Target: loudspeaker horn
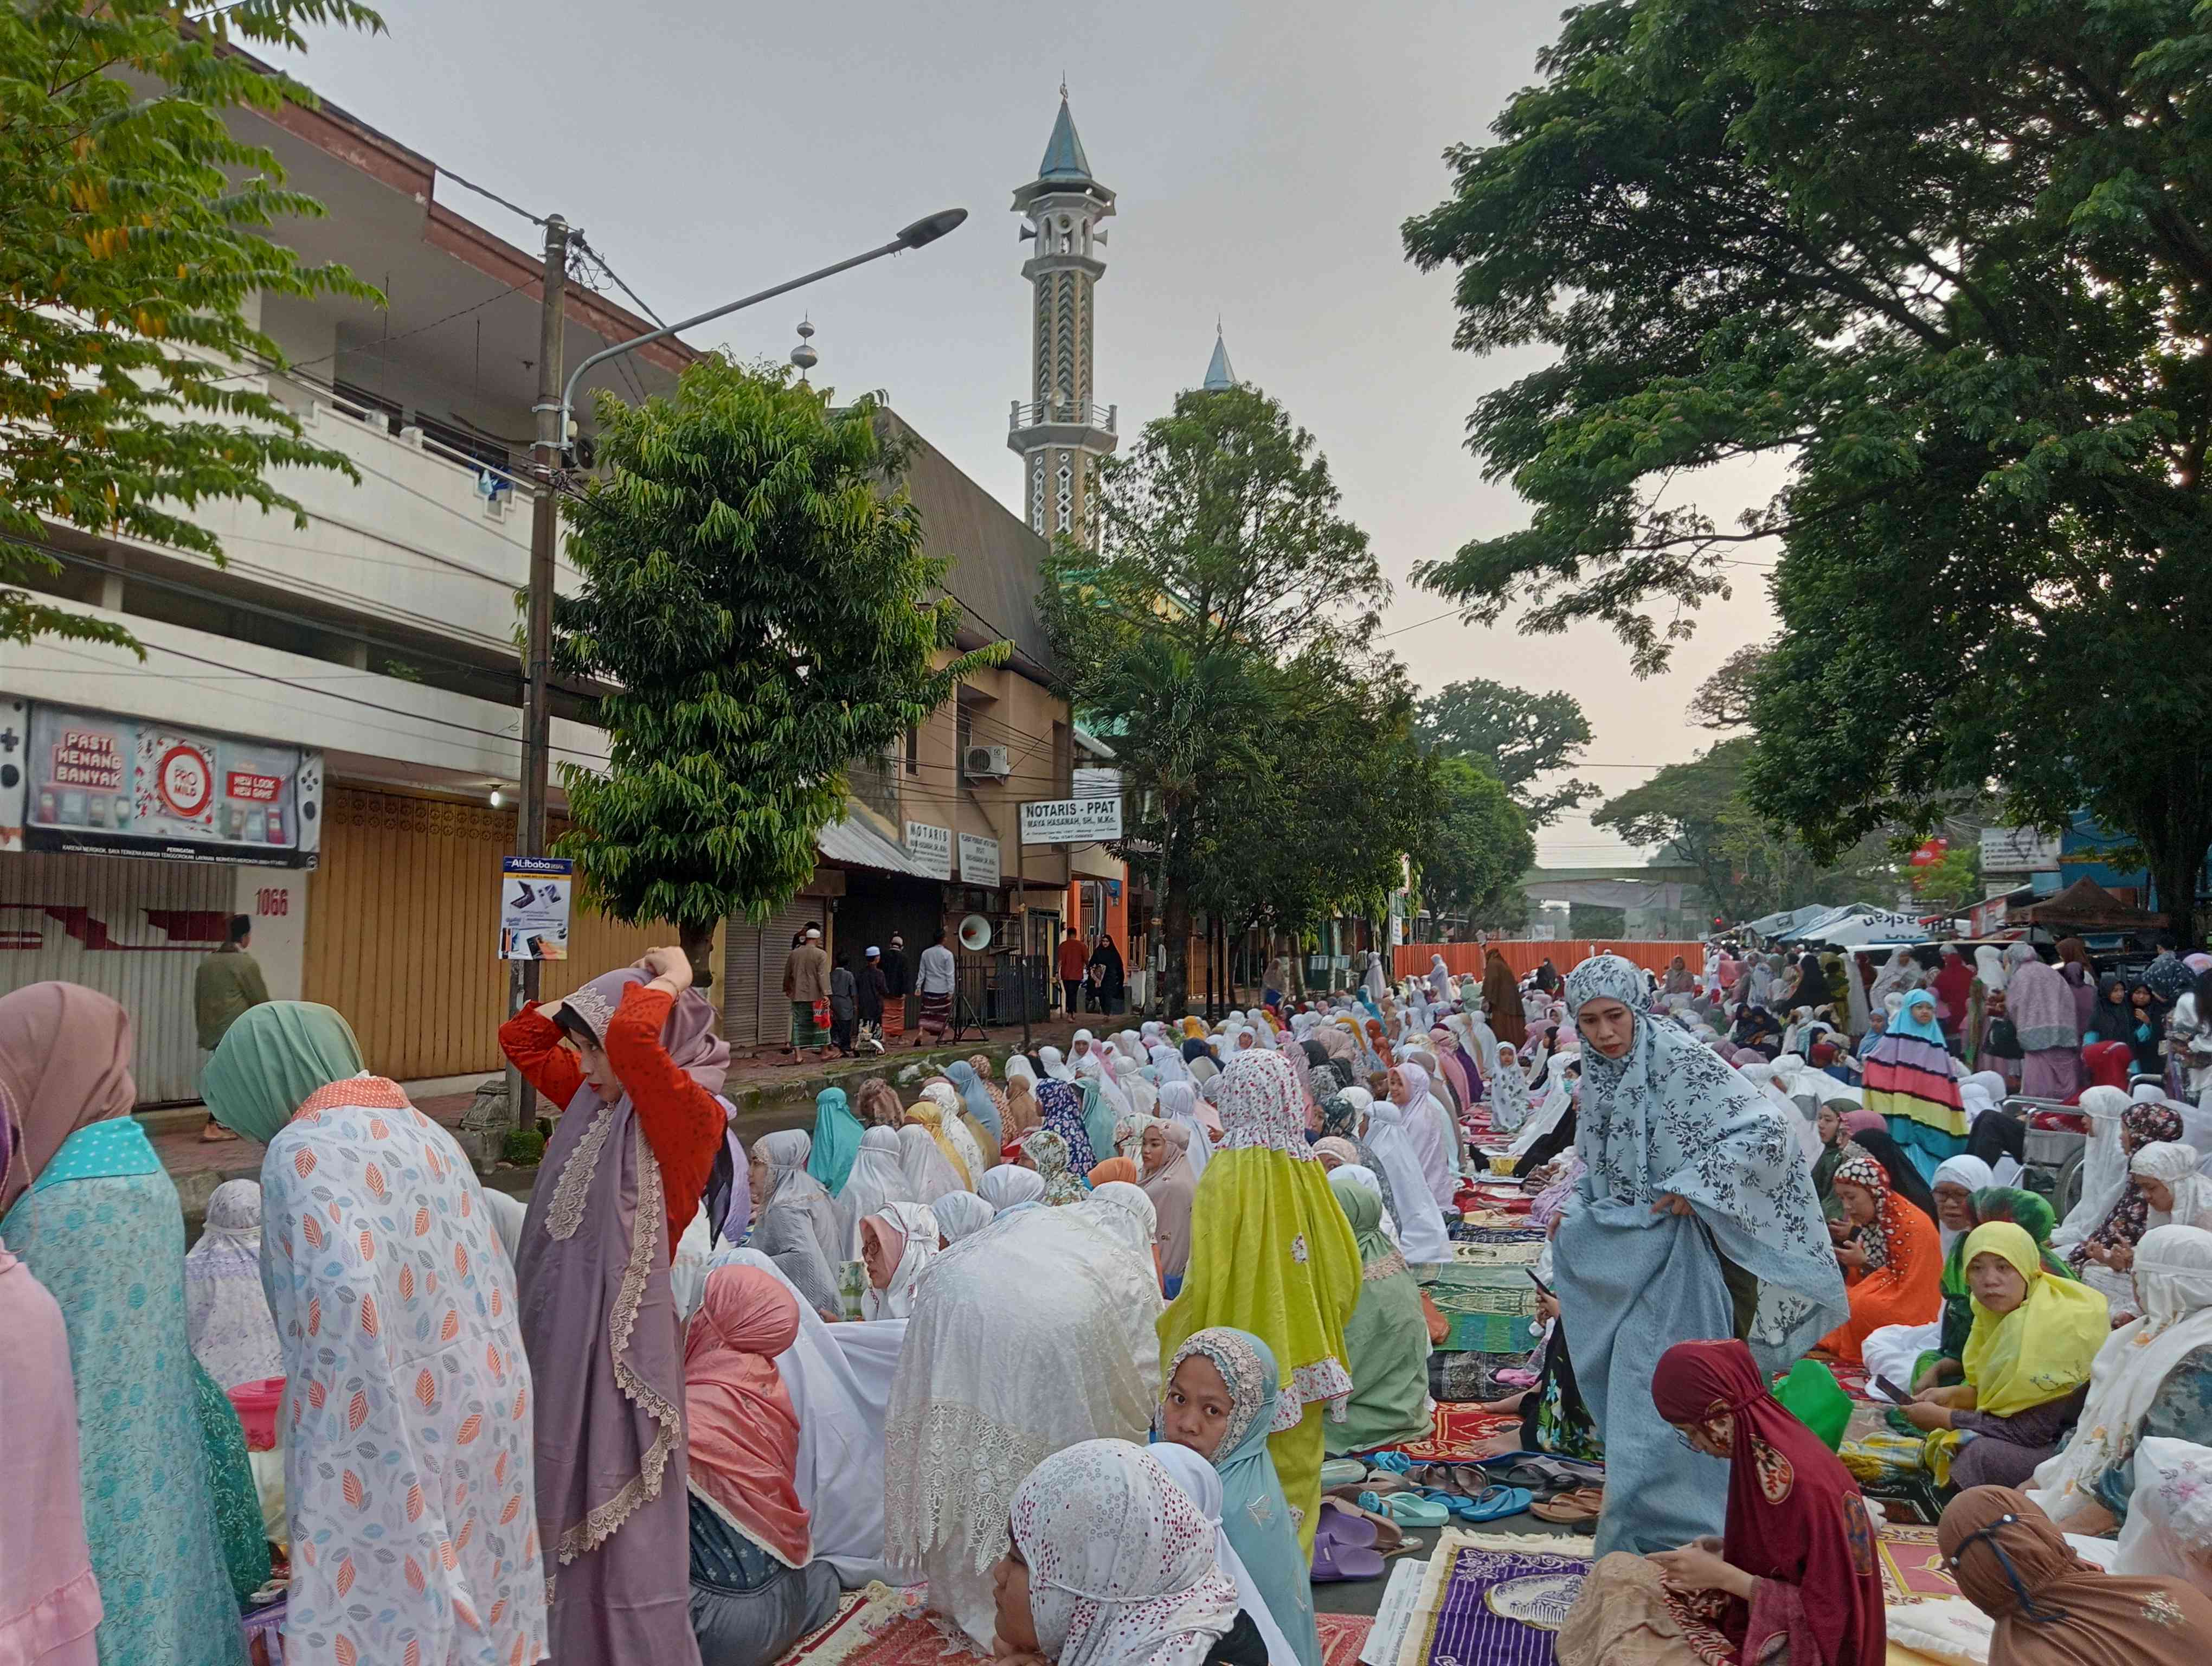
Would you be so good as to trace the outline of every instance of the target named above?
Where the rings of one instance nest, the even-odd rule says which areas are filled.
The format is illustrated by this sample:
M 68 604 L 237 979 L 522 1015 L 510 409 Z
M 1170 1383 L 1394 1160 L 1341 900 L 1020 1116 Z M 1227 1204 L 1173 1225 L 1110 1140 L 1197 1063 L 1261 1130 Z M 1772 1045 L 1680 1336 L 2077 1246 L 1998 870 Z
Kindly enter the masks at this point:
M 980 952 L 988 948 L 992 941 L 993 933 L 991 922 L 987 917 L 978 914 L 969 914 L 964 917 L 958 929 L 958 937 L 963 946 L 971 952 Z

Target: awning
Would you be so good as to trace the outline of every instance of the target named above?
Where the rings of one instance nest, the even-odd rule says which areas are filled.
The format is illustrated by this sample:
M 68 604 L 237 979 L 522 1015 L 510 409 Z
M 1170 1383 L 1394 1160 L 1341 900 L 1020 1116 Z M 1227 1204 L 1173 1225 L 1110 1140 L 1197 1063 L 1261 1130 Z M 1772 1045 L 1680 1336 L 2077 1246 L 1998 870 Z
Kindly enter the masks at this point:
M 940 877 L 922 868 L 902 846 L 875 830 L 864 818 L 848 814 L 846 818 L 826 824 L 817 836 L 817 850 L 823 858 L 843 865 L 869 868 L 900 875 L 933 880 Z

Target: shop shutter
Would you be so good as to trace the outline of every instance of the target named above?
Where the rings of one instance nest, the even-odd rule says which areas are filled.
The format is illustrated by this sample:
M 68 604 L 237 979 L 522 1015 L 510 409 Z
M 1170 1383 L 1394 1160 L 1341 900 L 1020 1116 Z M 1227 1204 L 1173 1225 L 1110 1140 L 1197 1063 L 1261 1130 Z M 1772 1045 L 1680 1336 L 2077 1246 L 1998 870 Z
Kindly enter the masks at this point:
M 237 870 L 230 865 L 49 853 L 0 855 L 0 946 L 9 952 L 0 964 L 0 987 L 10 990 L 47 981 L 76 982 L 112 997 L 126 1010 L 133 1029 L 132 1070 L 141 1105 L 196 1100 L 199 1063 L 192 987 L 198 963 L 222 944 L 234 905 Z
M 508 967 L 497 958 L 500 860 L 514 848 L 514 811 L 345 785 L 327 793 L 321 864 L 310 879 L 305 998 L 337 1007 L 351 1023 L 371 1070 L 402 1082 L 494 1071 L 502 1065 L 495 1034 L 507 1011 Z M 607 919 L 579 903 L 572 915 L 569 958 L 541 968 L 541 999 L 553 999 L 678 937 L 667 924 L 636 928 Z
M 733 1047 L 787 1048 L 790 1036 L 790 1008 L 781 988 L 782 971 L 793 934 L 811 924 L 828 931 L 824 903 L 819 897 L 795 897 L 761 927 L 734 921 L 726 926 L 724 1034 Z

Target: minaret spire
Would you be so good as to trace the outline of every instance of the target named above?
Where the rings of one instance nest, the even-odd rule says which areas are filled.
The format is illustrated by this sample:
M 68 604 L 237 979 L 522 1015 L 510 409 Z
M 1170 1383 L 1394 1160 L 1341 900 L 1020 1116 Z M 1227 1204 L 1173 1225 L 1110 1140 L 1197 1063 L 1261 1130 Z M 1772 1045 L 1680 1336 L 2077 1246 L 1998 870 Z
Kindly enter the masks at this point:
M 1106 234 L 1098 223 L 1115 213 L 1115 193 L 1095 179 L 1072 115 L 1063 73 L 1059 107 L 1036 179 L 1015 189 L 1012 207 L 1025 217 L 1022 237 L 1035 240 L 1035 248 L 1021 270 L 1033 287 L 1030 401 L 1013 403 L 1008 444 L 1024 460 L 1026 514 L 1032 530 L 1047 538 L 1066 536 L 1094 544 L 1098 532 L 1088 507 L 1095 463 L 1117 447 L 1117 408 L 1094 404 L 1095 286 L 1103 274 Z

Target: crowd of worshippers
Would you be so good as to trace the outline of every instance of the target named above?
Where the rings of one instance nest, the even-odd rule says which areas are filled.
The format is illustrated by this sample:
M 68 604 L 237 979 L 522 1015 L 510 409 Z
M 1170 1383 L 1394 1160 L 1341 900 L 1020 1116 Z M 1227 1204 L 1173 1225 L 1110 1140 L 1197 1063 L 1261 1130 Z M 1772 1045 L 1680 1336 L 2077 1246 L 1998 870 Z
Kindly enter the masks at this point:
M 723 1086 L 730 1056 L 680 950 L 657 950 L 502 1026 L 504 1054 L 557 1115 L 527 1204 L 484 1186 L 450 1134 L 370 1067 L 343 1016 L 325 1006 L 271 1001 L 237 1019 L 203 1073 L 210 1114 L 265 1147 L 260 1178 L 219 1187 L 189 1254 L 178 1195 L 136 1119 L 127 1014 L 89 988 L 48 982 L 0 997 L 0 1661 L 47 1666 L 671 1663 L 770 1666 L 872 1580 L 921 1586 L 948 1639 L 981 1655 L 1079 1666 L 1322 1666 L 1313 1586 L 1356 1573 L 1375 1472 L 1324 1491 L 1324 1463 L 1424 1441 L 1434 1428 L 1427 1282 L 1452 1258 L 1477 1175 L 1516 1172 L 1542 1229 L 1545 1334 L 1518 1403 L 1525 1448 L 1603 1467 L 1594 1566 L 1555 1645 L 1559 1661 L 1877 1666 L 1886 1650 L 1875 1506 L 1789 1396 L 1806 1357 L 1878 1363 L 1953 1488 L 1942 1542 L 1962 1590 L 1993 1619 L 1992 1662 L 2204 1660 L 2212 1620 L 2212 1244 L 2197 1164 L 2178 1170 L 2179 1112 L 2123 1094 L 2081 1207 L 2057 1224 L 2040 1198 L 1917 1132 L 1917 1079 L 1806 1114 L 1783 1079 L 1736 1068 L 1678 991 L 1616 955 L 1517 976 L 1493 951 L 1479 980 L 1445 969 L 1394 986 L 1374 959 L 1352 994 L 1308 1000 L 1272 985 L 1249 1011 L 1075 1037 L 1069 1046 L 821 1092 L 813 1125 L 739 1142 Z

